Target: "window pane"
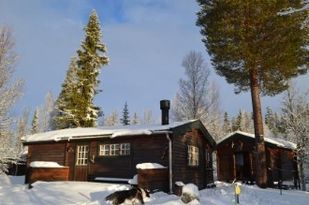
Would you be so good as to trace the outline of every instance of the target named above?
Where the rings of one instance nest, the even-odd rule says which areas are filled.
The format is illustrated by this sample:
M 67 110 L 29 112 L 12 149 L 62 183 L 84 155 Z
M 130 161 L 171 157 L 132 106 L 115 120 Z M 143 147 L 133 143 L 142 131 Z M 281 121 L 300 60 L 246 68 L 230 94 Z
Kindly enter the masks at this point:
M 76 161 L 76 165 L 87 165 L 88 157 L 88 145 L 79 145 L 81 146 L 77 146 Z

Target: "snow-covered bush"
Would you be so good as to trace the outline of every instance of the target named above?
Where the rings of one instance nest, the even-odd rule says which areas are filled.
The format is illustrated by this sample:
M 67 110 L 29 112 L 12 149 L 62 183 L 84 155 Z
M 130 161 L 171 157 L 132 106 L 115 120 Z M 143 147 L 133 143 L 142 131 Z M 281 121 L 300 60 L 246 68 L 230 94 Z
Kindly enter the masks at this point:
M 200 201 L 199 200 L 199 196 L 200 198 L 198 187 L 194 184 L 190 183 L 185 185 L 184 185 L 182 190 L 181 201 L 185 203 L 188 203 L 194 200 Z

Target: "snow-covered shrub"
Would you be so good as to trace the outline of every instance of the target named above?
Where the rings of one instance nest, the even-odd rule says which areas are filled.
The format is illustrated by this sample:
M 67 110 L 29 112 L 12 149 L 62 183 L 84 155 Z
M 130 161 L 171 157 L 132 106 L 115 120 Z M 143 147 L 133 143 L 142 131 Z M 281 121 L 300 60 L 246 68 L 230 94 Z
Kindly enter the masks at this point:
M 184 185 L 182 190 L 181 201 L 185 203 L 188 203 L 194 200 L 195 200 L 199 201 L 199 192 L 198 187 L 194 184 L 191 183 Z

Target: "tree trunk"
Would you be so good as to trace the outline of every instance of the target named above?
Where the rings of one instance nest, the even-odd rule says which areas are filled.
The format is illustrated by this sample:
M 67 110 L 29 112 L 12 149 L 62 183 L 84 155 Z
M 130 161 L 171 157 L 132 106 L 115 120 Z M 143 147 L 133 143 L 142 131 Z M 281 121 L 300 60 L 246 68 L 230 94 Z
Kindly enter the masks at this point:
M 251 94 L 253 110 L 254 125 L 256 144 L 256 182 L 258 186 L 262 188 L 266 188 L 267 186 L 267 172 L 266 157 L 264 140 L 263 123 L 261 108 L 260 95 L 260 90 L 258 77 L 258 73 L 256 69 L 251 69 L 250 72 L 250 80 Z
M 299 169 L 300 183 L 301 189 L 302 191 L 306 191 L 306 186 L 305 177 L 303 163 L 302 161 L 299 161 Z

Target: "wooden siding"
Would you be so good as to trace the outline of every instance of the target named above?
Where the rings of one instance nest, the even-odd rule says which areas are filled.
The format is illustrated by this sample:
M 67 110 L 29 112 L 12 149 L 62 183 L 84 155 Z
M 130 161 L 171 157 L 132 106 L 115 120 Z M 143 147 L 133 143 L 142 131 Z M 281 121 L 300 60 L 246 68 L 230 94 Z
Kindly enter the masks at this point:
M 206 148 L 212 152 L 210 146 L 203 135 L 197 130 L 193 128 L 193 131 L 189 131 L 178 136 L 173 136 L 173 143 L 172 147 L 173 151 L 173 186 L 175 190 L 175 181 L 181 181 L 186 184 L 187 183 L 193 183 L 197 185 L 200 189 L 205 188 L 207 184 L 213 183 L 213 181 L 212 158 L 210 163 L 211 167 L 206 167 L 206 159 L 205 152 Z M 188 166 L 188 153 L 187 146 L 189 145 L 195 146 L 199 148 L 199 165 L 195 167 Z
M 165 169 L 149 169 L 141 170 L 143 169 L 138 169 L 138 179 L 137 177 L 138 182 L 138 186 L 142 188 L 150 190 L 152 192 L 158 190 L 164 191 L 167 192 L 169 191 L 169 181 L 168 170 L 167 168 Z
M 116 139 L 110 139 L 110 138 L 94 140 L 91 142 L 90 157 L 93 161 L 90 160 L 89 171 L 90 178 L 101 177 L 129 178 L 133 178 L 134 175 L 137 174 L 136 165 L 140 163 L 149 162 L 158 163 L 164 166 L 168 166 L 168 143 L 165 135 L 154 135 L 150 136 L 139 136 L 123 137 Z M 130 143 L 130 155 L 126 156 L 98 156 L 99 148 L 99 144 L 114 144 L 117 143 Z
M 255 150 L 254 143 L 249 142 L 245 140 L 234 140 L 228 141 L 217 146 L 217 164 L 218 180 L 232 182 L 235 178 L 237 179 L 247 181 L 253 181 L 255 178 L 255 170 L 254 172 L 256 166 L 254 157 L 255 158 L 253 150 Z M 236 165 L 237 154 L 241 154 L 243 157 L 243 161 L 245 166 L 241 167 Z
M 27 183 L 31 184 L 32 183 L 39 180 L 44 181 L 67 181 L 68 179 L 69 168 L 68 167 L 65 167 L 61 168 L 31 168 L 29 169 L 27 179 L 28 179 Z
M 256 167 L 255 152 L 255 143 L 254 139 L 247 138 L 240 135 L 236 135 L 220 143 L 217 147 L 217 168 L 218 180 L 231 182 L 235 179 L 244 181 L 251 182 L 255 181 L 255 171 Z M 266 157 L 268 180 L 268 186 L 274 186 L 274 182 L 280 179 L 284 181 L 289 180 L 293 180 L 297 178 L 297 167 L 296 163 L 294 159 L 294 153 L 292 150 L 278 147 L 268 143 L 265 143 L 266 149 Z M 244 166 L 239 170 L 236 161 L 237 161 L 236 157 L 239 153 L 243 154 L 244 158 Z
M 27 164 L 29 167 L 30 162 L 37 161 L 51 161 L 56 162 L 61 165 L 65 165 L 65 160 L 66 146 L 65 142 L 62 142 L 58 143 L 40 144 L 36 144 L 28 145 L 28 157 Z

